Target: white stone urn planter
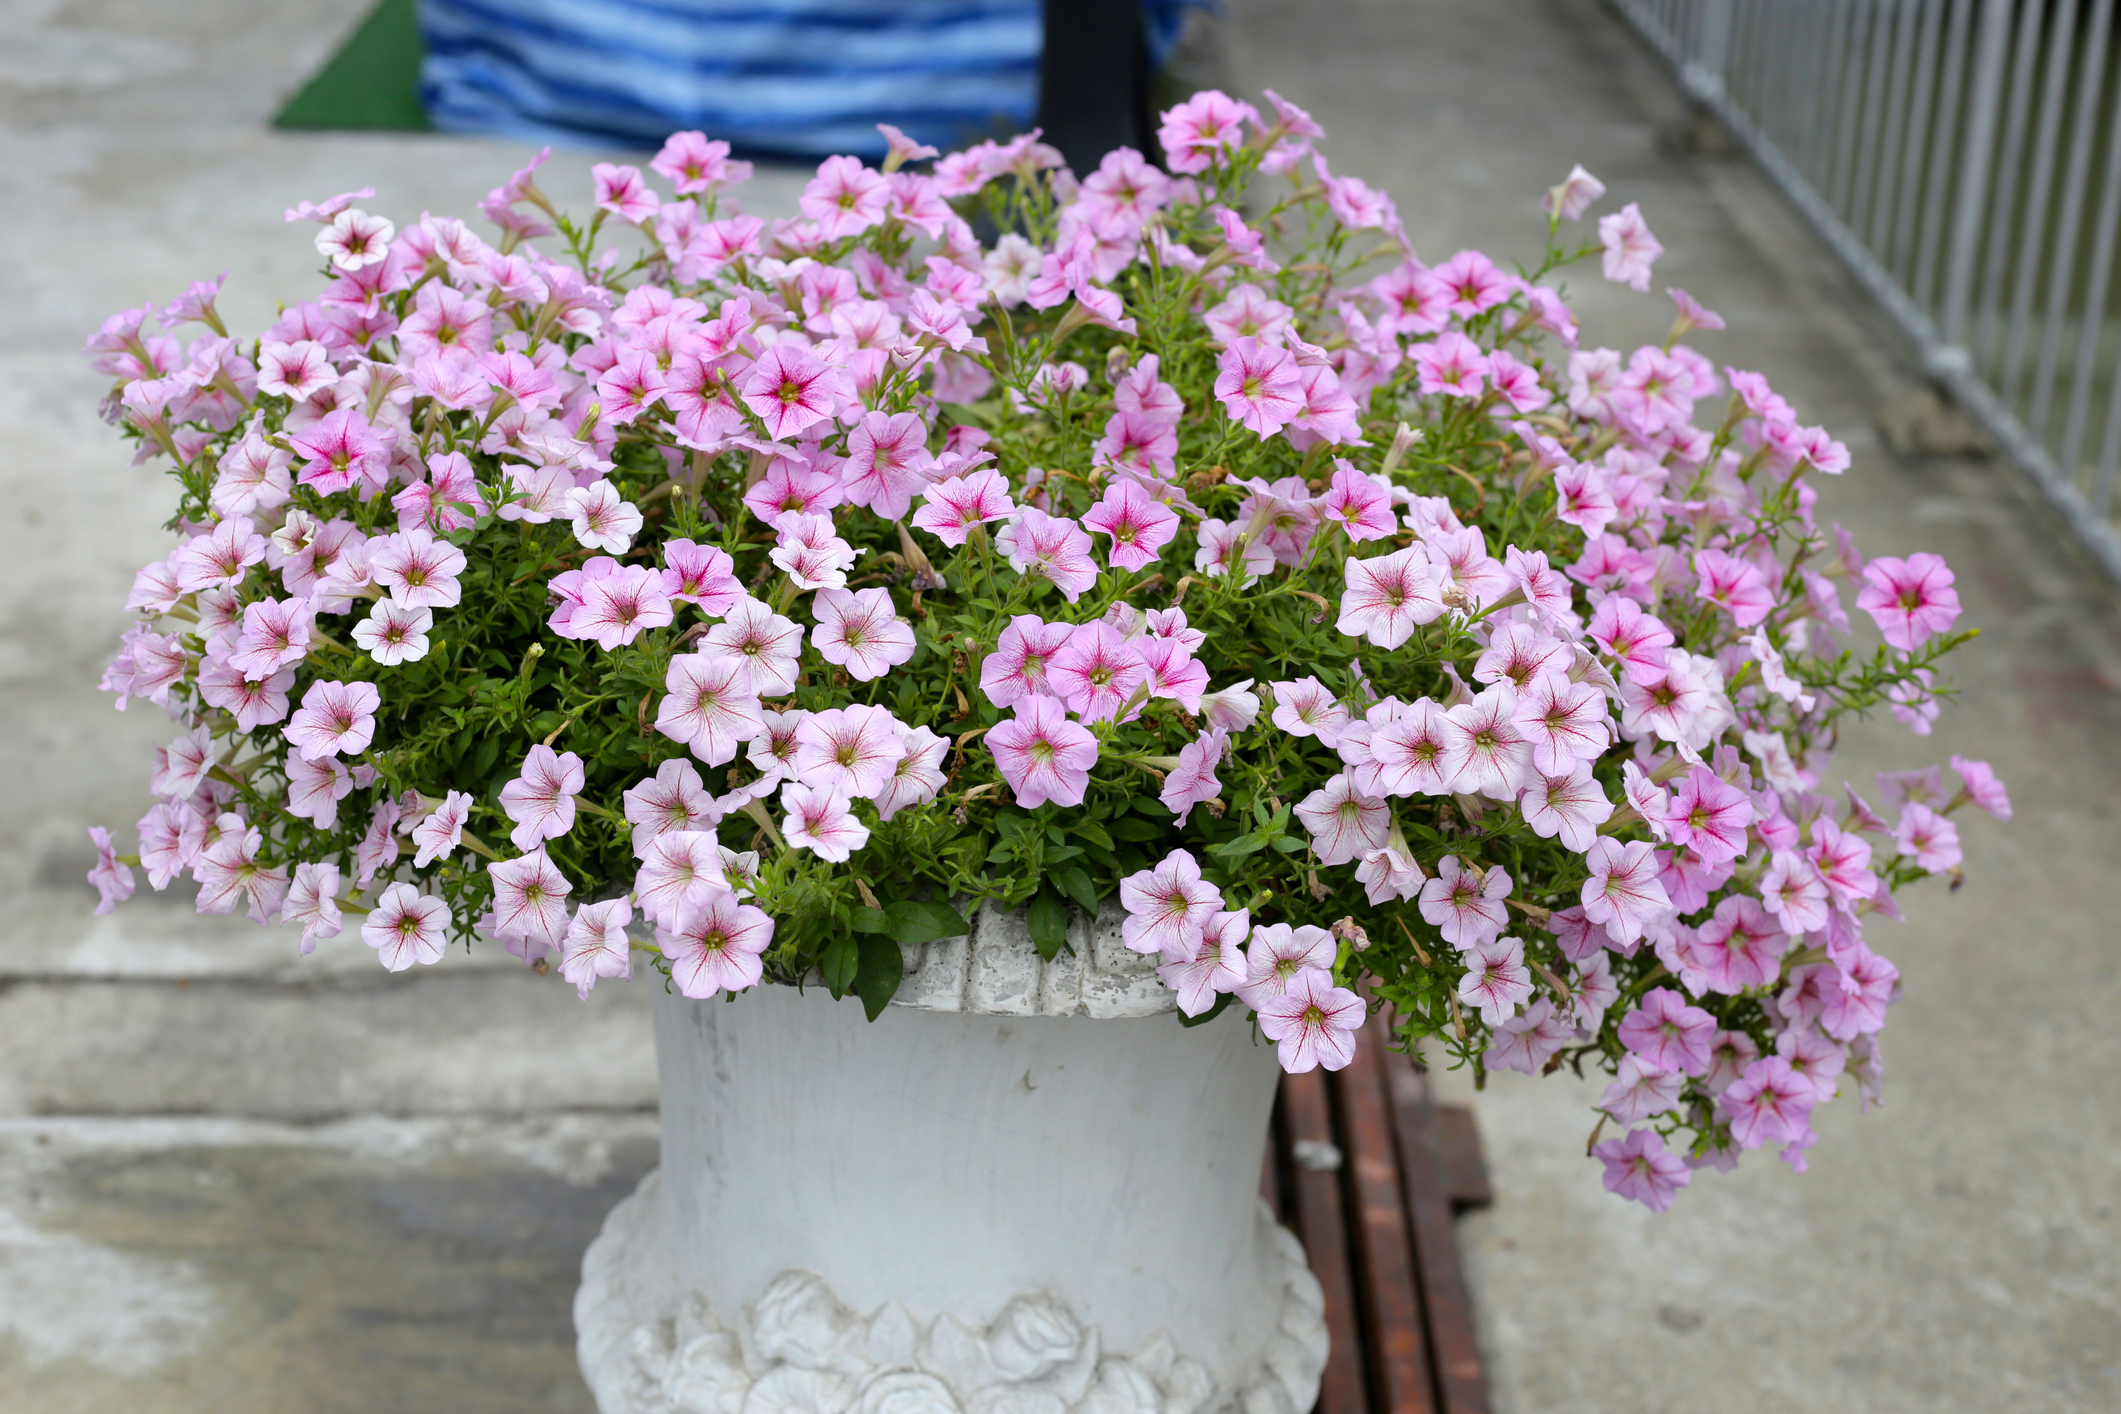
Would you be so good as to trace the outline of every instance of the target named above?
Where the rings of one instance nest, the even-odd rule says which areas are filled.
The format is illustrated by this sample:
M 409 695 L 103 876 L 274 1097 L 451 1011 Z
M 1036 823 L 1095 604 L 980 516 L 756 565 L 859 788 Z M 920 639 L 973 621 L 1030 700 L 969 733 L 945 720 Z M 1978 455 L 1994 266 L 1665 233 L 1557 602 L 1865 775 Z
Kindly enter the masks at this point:
M 1197 1028 L 1180 1027 L 1152 962 L 1121 947 L 1116 914 L 1072 929 L 1075 952 L 1042 964 L 1020 916 L 981 910 L 970 936 L 913 949 L 898 999 L 871 1025 L 856 1000 L 766 986 L 727 1002 L 661 997 L 656 1013 L 663 1133 L 662 1166 L 614 1210 L 587 1254 L 575 1309 L 580 1362 L 602 1414 L 1202 1414 L 1302 1414 L 1314 1405 L 1327 1345 L 1319 1291 L 1295 1239 L 1271 1218 L 1257 1191 L 1278 1066 L 1239 1011 Z

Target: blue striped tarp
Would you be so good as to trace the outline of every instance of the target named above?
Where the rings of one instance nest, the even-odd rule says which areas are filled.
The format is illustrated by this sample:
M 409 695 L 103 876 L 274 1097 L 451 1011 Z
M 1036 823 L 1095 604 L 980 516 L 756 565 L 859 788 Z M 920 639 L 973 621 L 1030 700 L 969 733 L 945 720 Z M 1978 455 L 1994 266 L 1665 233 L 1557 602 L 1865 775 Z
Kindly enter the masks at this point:
M 836 153 L 880 157 L 885 147 L 874 125 L 885 121 L 945 149 L 1029 125 L 1036 104 L 1042 29 L 1039 0 L 418 0 L 427 49 L 422 74 L 422 99 L 438 128 L 560 142 L 614 141 L 656 147 L 673 130 L 698 129 L 752 153 L 816 158 Z

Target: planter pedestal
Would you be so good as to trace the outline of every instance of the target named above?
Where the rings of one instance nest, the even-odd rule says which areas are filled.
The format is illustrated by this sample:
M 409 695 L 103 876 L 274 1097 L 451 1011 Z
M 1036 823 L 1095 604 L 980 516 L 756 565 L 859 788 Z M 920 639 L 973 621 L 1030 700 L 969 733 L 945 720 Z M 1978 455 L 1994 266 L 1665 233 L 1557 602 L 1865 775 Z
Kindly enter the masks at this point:
M 730 1002 L 659 998 L 656 1011 L 664 1165 L 615 1209 L 587 1254 L 575 1311 L 581 1363 L 602 1414 L 1204 1414 L 1300 1414 L 1314 1403 L 1326 1347 L 1319 1292 L 1296 1241 L 1274 1222 L 1256 1192 L 1278 1067 L 1239 1014 L 1190 1030 L 1178 1025 L 1150 966 L 1118 946 L 1116 919 L 1078 928 L 1077 955 L 1040 963 L 1018 918 L 981 912 L 972 936 L 913 952 L 902 999 L 871 1025 L 856 1001 L 766 986 Z

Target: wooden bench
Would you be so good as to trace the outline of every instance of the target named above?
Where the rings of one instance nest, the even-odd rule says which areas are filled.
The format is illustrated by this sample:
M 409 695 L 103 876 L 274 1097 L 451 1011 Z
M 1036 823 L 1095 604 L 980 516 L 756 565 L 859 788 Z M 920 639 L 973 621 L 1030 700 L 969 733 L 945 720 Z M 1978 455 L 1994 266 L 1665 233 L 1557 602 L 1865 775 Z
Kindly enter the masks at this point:
M 1316 1414 L 1488 1414 L 1487 1391 L 1453 1232 L 1454 1213 L 1491 1201 L 1471 1112 L 1433 1104 L 1425 1081 L 1402 1057 L 1386 1052 L 1374 1026 L 1362 1031 L 1356 1058 L 1345 1070 L 1284 1076 L 1261 1190 L 1272 1207 L 1302 1240 L 1321 1285 L 1332 1344 Z

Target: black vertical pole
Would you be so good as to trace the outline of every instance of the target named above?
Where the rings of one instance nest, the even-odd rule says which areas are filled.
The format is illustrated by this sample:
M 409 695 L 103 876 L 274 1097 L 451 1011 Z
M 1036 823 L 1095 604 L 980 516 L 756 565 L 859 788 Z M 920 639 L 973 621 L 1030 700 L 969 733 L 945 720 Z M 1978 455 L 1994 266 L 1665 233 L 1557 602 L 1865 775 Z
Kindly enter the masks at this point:
M 1044 0 L 1044 44 L 1041 60 L 1037 124 L 1079 177 L 1094 170 L 1105 153 L 1119 146 L 1132 147 L 1155 160 L 1149 105 L 1149 55 L 1140 0 Z

